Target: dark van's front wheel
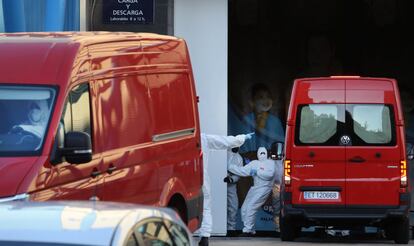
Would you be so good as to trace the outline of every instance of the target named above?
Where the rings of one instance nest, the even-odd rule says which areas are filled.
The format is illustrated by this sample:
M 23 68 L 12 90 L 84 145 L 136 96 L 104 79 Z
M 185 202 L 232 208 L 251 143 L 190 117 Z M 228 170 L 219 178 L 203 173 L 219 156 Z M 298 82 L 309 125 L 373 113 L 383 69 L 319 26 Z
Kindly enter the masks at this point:
M 394 225 L 394 232 L 393 230 L 394 239 L 395 243 L 400 244 L 408 244 L 410 236 L 410 230 L 409 219 L 407 218 L 402 219 L 404 220 L 398 220 Z

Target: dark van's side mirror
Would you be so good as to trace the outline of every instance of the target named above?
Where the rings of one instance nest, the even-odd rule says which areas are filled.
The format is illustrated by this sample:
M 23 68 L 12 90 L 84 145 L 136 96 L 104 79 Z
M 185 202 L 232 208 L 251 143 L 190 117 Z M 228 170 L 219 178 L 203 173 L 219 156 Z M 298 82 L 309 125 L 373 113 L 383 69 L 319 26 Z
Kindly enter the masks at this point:
M 90 162 L 92 159 L 92 149 L 91 138 L 88 133 L 82 132 L 69 132 L 65 134 L 64 147 L 62 150 L 64 158 L 65 156 L 66 161 L 72 164 L 80 164 Z
M 271 158 L 275 160 L 279 160 L 283 159 L 283 155 L 284 143 L 280 142 L 273 142 L 271 146 Z

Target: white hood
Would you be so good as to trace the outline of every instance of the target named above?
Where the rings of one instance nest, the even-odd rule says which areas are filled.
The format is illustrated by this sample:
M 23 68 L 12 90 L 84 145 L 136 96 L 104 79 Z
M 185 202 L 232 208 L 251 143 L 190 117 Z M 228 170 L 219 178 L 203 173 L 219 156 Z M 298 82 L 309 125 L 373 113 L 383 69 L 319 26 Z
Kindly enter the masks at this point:
M 268 156 L 266 148 L 262 147 L 259 147 L 258 151 L 257 152 L 257 157 L 259 161 L 262 161 L 267 160 Z

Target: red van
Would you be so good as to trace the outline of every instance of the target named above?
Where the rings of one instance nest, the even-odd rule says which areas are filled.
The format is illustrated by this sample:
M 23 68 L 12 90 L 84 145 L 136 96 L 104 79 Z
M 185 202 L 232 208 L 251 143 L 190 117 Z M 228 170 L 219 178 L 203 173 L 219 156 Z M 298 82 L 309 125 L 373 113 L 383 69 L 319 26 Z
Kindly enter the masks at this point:
M 375 226 L 385 230 L 387 237 L 398 243 L 409 243 L 409 226 L 408 213 L 410 201 L 409 184 L 407 178 L 407 167 L 403 116 L 397 83 L 394 79 L 349 77 L 331 77 L 329 78 L 308 78 L 296 80 L 293 87 L 288 115 L 285 148 L 284 173 L 282 192 L 281 231 L 281 240 L 292 241 L 302 227 L 315 226 L 337 226 L 341 227 L 364 226 Z
M 198 227 L 202 210 L 202 166 L 198 112 L 194 80 L 188 51 L 184 40 L 173 37 L 149 34 L 95 32 L 97 33 L 24 33 L 0 35 L 0 175 L 0 201 L 21 200 L 43 201 L 48 200 L 84 200 L 93 199 L 174 207 L 193 232 Z

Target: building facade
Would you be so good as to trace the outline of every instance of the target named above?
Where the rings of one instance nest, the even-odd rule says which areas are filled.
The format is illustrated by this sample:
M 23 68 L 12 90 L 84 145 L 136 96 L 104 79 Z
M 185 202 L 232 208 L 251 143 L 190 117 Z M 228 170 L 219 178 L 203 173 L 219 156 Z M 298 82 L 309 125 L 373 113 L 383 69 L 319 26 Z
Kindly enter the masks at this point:
M 188 41 L 199 99 L 199 107 L 202 132 L 223 135 L 253 132 L 264 137 L 267 141 L 255 140 L 266 145 L 274 141 L 284 141 L 285 120 L 292 82 L 295 78 L 340 75 L 358 75 L 370 77 L 390 77 L 398 80 L 403 102 L 408 146 L 413 146 L 414 140 L 414 85 L 411 81 L 411 60 L 414 54 L 413 38 L 408 32 L 414 25 L 413 17 L 414 1 L 406 0 L 357 0 L 353 1 L 341 0 L 326 1 L 322 0 L 262 0 L 93 0 L 1 0 L 0 5 L 0 31 L 7 32 L 39 31 L 111 31 L 153 32 L 181 37 Z M 226 151 L 217 151 L 211 158 L 209 174 L 212 186 L 213 234 L 223 236 L 226 232 L 226 184 L 222 181 L 226 174 Z M 272 230 L 271 211 L 268 201 L 263 207 L 257 221 L 258 229 Z M 260 105 L 263 100 L 256 99 L 254 91 L 256 87 L 265 88 L 270 107 Z M 250 143 L 242 149 L 243 156 L 250 159 L 257 148 Z M 241 199 L 250 185 L 247 179 L 239 186 Z M 257 114 L 258 108 L 262 108 L 263 114 Z
M 144 1 L 130 0 L 1 0 L 0 5 L 0 32 L 74 31 L 117 31 L 150 32 L 172 35 L 184 38 L 187 42 L 190 51 L 198 95 L 200 99 L 199 107 L 202 131 L 213 134 L 227 135 L 227 2 L 222 0 L 148 0 Z M 212 207 L 214 224 L 213 233 L 217 235 L 224 235 L 226 231 L 226 185 L 221 181 L 226 175 L 226 151 L 219 151 L 210 159 L 216 165 L 211 165 L 210 175 L 212 179 L 213 203 Z

